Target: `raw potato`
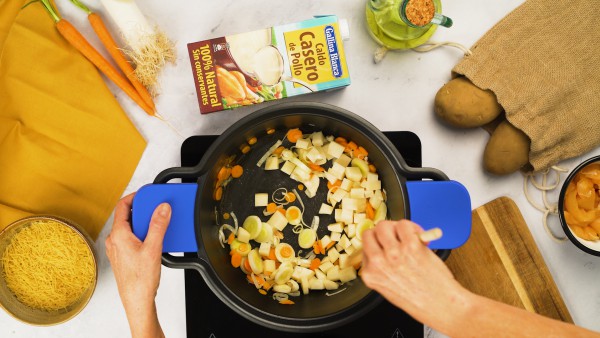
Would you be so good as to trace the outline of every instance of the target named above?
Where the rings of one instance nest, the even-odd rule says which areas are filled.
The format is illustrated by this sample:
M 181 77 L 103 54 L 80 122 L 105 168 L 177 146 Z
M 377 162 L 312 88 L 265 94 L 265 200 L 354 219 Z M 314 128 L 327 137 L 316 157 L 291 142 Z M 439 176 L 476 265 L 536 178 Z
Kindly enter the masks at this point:
M 502 113 L 502 108 L 497 101 L 495 94 L 489 90 L 483 90 L 476 86 L 467 79 L 463 77 L 459 77 L 451 80 L 440 89 L 436 95 L 434 103 L 434 109 L 439 118 L 451 125 L 456 127 L 467 128 L 479 127 L 492 121 Z
M 530 139 L 520 130 L 514 127 L 507 121 L 503 121 L 492 134 L 486 146 L 484 153 L 484 167 L 486 171 L 498 175 L 503 175 L 515 172 L 528 163 L 529 159 L 528 155 L 530 146 Z

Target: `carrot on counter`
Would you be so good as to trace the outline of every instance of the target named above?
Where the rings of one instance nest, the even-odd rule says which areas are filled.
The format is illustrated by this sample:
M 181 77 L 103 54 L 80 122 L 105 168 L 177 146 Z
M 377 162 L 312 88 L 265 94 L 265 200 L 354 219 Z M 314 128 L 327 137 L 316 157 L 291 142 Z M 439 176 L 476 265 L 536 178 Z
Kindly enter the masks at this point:
M 137 91 L 146 104 L 155 110 L 155 106 L 152 97 L 145 86 L 144 87 L 135 74 L 135 70 L 126 58 L 107 28 L 100 15 L 91 11 L 88 7 L 78 0 L 69 0 L 75 5 L 84 11 L 88 14 L 88 20 L 96 34 L 113 59 Z
M 155 110 L 146 103 L 137 91 L 132 85 L 129 80 L 121 75 L 118 70 L 113 67 L 83 36 L 70 22 L 60 17 L 57 10 L 53 6 L 50 0 L 39 0 L 55 22 L 55 26 L 60 34 L 75 48 L 81 53 L 112 81 L 122 90 L 149 115 L 156 116 Z

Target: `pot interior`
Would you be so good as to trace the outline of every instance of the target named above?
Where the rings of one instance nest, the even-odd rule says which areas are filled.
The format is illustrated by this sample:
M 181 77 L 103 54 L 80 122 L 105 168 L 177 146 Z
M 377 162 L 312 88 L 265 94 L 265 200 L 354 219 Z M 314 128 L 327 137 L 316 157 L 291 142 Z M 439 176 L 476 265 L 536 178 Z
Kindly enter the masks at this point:
M 404 162 L 390 152 L 384 136 L 366 121 L 352 114 L 338 112 L 336 108 L 299 106 L 257 112 L 240 121 L 227 130 L 206 153 L 199 166 L 208 169 L 205 181 L 200 184 L 195 215 L 197 240 L 200 247 L 199 255 L 208 261 L 208 281 L 225 297 L 224 301 L 229 305 L 253 312 L 258 316 L 265 315 L 284 319 L 299 320 L 330 317 L 342 313 L 358 313 L 381 298 L 365 286 L 360 278 L 345 284 L 333 291 L 320 290 L 296 297 L 290 297 L 296 304 L 287 307 L 272 299 L 272 292 L 265 296 L 259 293 L 253 285 L 248 283 L 244 274 L 239 268 L 233 268 L 230 263 L 229 247 L 222 248 L 218 238 L 219 223 L 234 225 L 233 219 L 223 220 L 223 213 L 235 214 L 240 227 L 247 216 L 256 215 L 266 222 L 269 217 L 263 215 L 263 207 L 254 207 L 254 193 L 266 193 L 270 196 L 277 188 L 298 189 L 298 183 L 280 170 L 266 171 L 255 164 L 276 141 L 284 138 L 288 129 L 300 128 L 304 134 L 321 131 L 326 135 L 341 136 L 365 148 L 369 153 L 369 162 L 374 164 L 387 194 L 388 218 L 395 219 L 405 218 L 406 202 L 404 198 Z M 327 225 L 335 222 L 333 215 L 317 215 L 321 204 L 326 202 L 327 187 L 325 178 L 321 180 L 317 195 L 309 199 L 304 192 L 298 191 L 304 205 L 304 221 L 310 225 L 314 215 L 320 216 L 318 238 L 328 234 Z M 220 202 L 214 201 L 213 196 L 217 173 L 222 166 L 232 161 L 234 155 L 233 163 L 242 165 L 245 171 L 241 177 L 230 182 L 225 188 Z M 297 235 L 292 232 L 293 226 L 289 225 L 283 231 L 285 238 L 281 241 L 292 245 L 297 253 L 300 249 L 297 242 Z M 259 141 L 250 147 L 250 151 L 243 155 L 240 150 L 254 136 Z M 276 132 L 268 135 L 267 130 L 273 128 Z M 345 289 L 334 295 L 326 295 Z M 300 206 L 298 200 L 292 204 Z M 253 248 L 258 246 L 252 240 Z

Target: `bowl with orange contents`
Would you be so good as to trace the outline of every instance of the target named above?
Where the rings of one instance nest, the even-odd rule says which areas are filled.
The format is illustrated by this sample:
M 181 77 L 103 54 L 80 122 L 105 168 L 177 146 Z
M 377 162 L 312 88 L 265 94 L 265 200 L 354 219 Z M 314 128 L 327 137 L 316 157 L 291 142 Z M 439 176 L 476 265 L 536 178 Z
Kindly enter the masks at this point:
M 570 173 L 562 187 L 559 198 L 559 215 L 561 223 L 566 235 L 577 247 L 586 252 L 593 255 L 600 256 L 600 156 L 595 156 L 581 163 Z

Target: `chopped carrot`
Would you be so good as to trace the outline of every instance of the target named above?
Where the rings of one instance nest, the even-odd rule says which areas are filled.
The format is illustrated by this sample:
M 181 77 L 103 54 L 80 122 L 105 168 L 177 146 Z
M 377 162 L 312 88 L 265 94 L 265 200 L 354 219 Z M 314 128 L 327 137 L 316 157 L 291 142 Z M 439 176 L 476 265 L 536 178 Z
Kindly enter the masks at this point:
M 258 292 L 263 295 L 267 295 L 267 291 L 266 291 L 263 289 L 258 289 Z
M 273 155 L 279 156 L 281 155 L 283 150 L 286 149 L 282 146 L 281 146 L 277 148 L 273 151 Z
M 325 247 L 325 251 L 327 251 L 332 247 L 334 246 L 336 242 L 333 241 L 331 242 Z
M 302 132 L 297 128 L 292 129 L 288 130 L 287 137 L 288 140 L 292 143 L 296 143 L 302 136 Z
M 232 266 L 236 268 L 240 267 L 242 260 L 242 256 L 238 253 L 234 253 L 231 257 L 231 262 Z
M 317 242 L 316 241 L 313 245 L 313 251 L 315 254 L 319 254 L 320 252 L 320 250 L 319 250 Z
M 281 256 L 285 258 L 291 257 L 293 254 L 293 252 L 289 246 L 283 246 L 280 251 Z
M 244 171 L 242 166 L 238 165 L 235 165 L 232 169 L 231 167 L 231 176 L 234 178 L 239 178 L 241 175 L 242 177 L 243 171 Z
M 282 300 L 278 303 L 286 305 L 291 305 L 295 304 L 292 300 L 286 299 L 284 300 Z
M 272 203 L 268 203 L 266 207 L 266 211 L 269 213 L 274 213 L 277 209 L 277 205 L 275 203 L 271 202 Z
M 338 187 L 341 186 L 341 180 L 337 179 L 339 180 L 335 180 L 337 181 L 333 183 L 333 184 L 328 181 L 327 184 L 328 189 L 330 190 L 334 187 Z
M 316 164 L 309 162 L 307 164 L 309 168 L 313 171 L 322 172 L 326 171 L 325 170 L 324 168 Z
M 372 173 L 376 173 L 376 168 L 373 164 L 369 164 L 368 167 L 370 172 Z
M 358 148 L 357 144 L 352 141 L 351 141 L 347 144 L 347 148 L 350 150 L 356 150 Z
M 223 213 L 223 219 L 227 219 L 226 220 L 230 218 L 230 214 L 226 212 L 227 213 Z
M 296 199 L 296 195 L 294 193 L 290 192 L 287 192 L 285 196 L 285 200 L 290 203 L 294 202 Z
M 228 244 L 232 244 L 235 239 L 235 235 L 232 233 L 231 233 L 228 238 L 227 242 Z
M 240 151 L 244 154 L 248 153 L 250 151 L 250 147 L 246 144 L 244 144 L 240 146 Z
M 223 191 L 222 187 L 220 186 L 216 188 L 213 194 L 213 199 L 216 201 L 220 201 L 222 197 Z
M 265 281 L 262 285 L 263 289 L 267 291 L 270 290 L 273 285 L 271 282 L 267 281 Z
M 246 271 L 252 271 L 250 264 L 249 259 L 246 259 L 243 264 L 243 268 L 244 267 Z
M 253 145 L 257 143 L 257 138 L 255 137 L 250 137 L 252 138 L 248 139 L 248 141 L 247 141 L 249 145 Z
M 321 262 L 322 261 L 318 258 L 316 258 L 311 261 L 310 266 L 309 268 L 314 271 L 315 270 L 320 266 Z
M 334 141 L 339 144 L 345 146 L 348 144 L 347 140 L 345 138 L 341 137 L 336 137 Z
M 368 151 L 367 153 L 366 149 L 361 146 L 359 146 L 358 149 L 355 150 L 354 153 L 355 156 L 360 159 L 364 159 L 367 155 L 368 157 Z
M 304 190 L 304 185 L 303 184 L 299 184 L 298 187 L 299 190 L 302 191 Z
M 275 249 L 272 247 L 271 246 L 268 257 L 271 260 L 277 260 L 275 253 Z
M 314 250 L 313 251 L 317 254 L 325 254 L 325 251 L 321 243 L 321 240 L 317 240 L 313 246 Z
M 366 211 L 366 217 L 371 220 L 373 220 L 375 215 L 375 211 L 371 204 L 368 201 L 366 204 L 366 208 L 365 213 Z
M 229 254 L 232 255 L 238 251 L 235 250 L 230 250 Z
M 269 135 L 273 134 L 274 132 L 275 134 L 275 129 L 271 128 L 270 128 L 268 129 L 267 129 L 266 133 Z
M 229 178 L 231 174 L 231 170 L 229 167 L 223 166 L 219 171 L 217 175 L 217 180 L 222 181 L 223 181 Z
M 281 207 L 276 210 L 284 215 L 286 214 L 286 212 L 284 208 Z

